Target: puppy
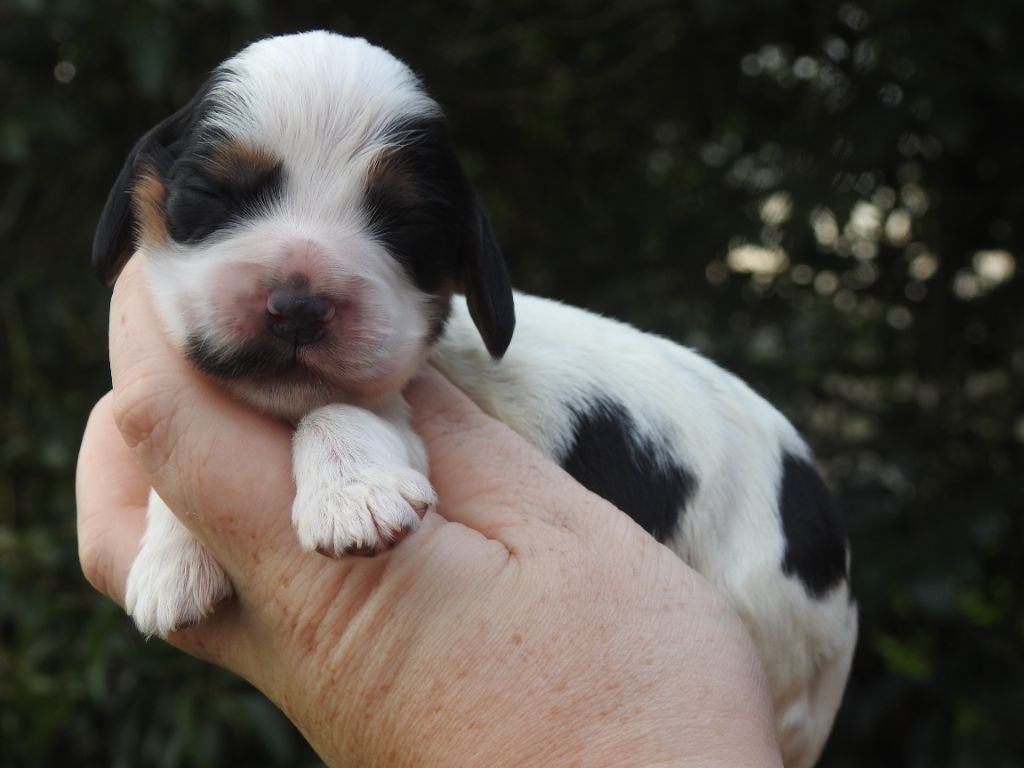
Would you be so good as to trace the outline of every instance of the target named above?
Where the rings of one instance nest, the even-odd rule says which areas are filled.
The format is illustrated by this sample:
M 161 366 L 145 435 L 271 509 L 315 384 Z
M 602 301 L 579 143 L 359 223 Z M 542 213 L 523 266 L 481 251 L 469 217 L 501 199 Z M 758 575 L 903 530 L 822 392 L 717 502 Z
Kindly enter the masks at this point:
M 175 347 L 197 367 L 246 403 L 294 423 L 295 528 L 302 546 L 333 557 L 376 553 L 392 545 L 436 503 L 422 443 L 411 429 L 401 390 L 428 358 L 487 411 L 525 436 L 583 484 L 615 504 L 707 578 L 740 613 L 762 655 L 774 698 L 787 766 L 811 766 L 826 740 L 848 676 L 857 630 L 857 614 L 850 594 L 848 547 L 837 512 L 801 438 L 785 418 L 740 381 L 689 350 L 608 319 L 543 299 L 513 293 L 496 237 L 452 150 L 440 108 L 404 63 L 362 40 L 314 32 L 261 40 L 224 63 L 186 106 L 150 130 L 133 148 L 106 202 L 95 238 L 92 262 L 102 278 L 111 283 L 137 246 L 159 317 Z M 163 635 L 200 620 L 233 591 L 225 572 L 153 493 L 142 548 L 128 578 L 127 609 L 144 635 Z

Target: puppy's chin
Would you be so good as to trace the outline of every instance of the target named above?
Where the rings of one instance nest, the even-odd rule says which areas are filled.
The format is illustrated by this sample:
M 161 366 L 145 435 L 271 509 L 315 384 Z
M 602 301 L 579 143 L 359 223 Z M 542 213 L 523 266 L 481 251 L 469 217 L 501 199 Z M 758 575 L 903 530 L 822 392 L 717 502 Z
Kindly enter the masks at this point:
M 325 381 L 312 378 L 296 379 L 290 381 L 282 380 L 263 382 L 259 383 L 245 380 L 237 380 L 224 383 L 225 387 L 236 397 L 259 411 L 279 418 L 296 425 L 306 414 L 326 405 L 346 400 L 345 396 Z
M 182 350 L 184 356 L 198 369 L 243 401 L 263 412 L 296 423 L 308 412 L 329 404 L 341 402 L 371 407 L 398 394 L 416 373 L 428 355 L 427 345 L 410 340 L 391 348 L 391 354 L 381 355 L 379 350 L 363 350 L 364 354 L 345 355 L 328 343 L 291 347 L 285 344 L 238 344 L 229 346 L 217 345 L 201 337 L 191 335 Z

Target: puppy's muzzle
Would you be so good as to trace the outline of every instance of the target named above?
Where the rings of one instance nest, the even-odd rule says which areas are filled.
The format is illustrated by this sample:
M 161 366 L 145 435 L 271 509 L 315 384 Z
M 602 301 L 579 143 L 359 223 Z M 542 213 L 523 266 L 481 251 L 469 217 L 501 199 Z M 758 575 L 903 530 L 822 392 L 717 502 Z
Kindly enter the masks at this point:
M 270 321 L 270 331 L 277 337 L 296 346 L 309 345 L 325 337 L 327 323 L 335 316 L 335 304 L 320 296 L 314 295 L 305 286 L 288 286 L 273 290 L 269 295 L 267 301 L 267 311 Z

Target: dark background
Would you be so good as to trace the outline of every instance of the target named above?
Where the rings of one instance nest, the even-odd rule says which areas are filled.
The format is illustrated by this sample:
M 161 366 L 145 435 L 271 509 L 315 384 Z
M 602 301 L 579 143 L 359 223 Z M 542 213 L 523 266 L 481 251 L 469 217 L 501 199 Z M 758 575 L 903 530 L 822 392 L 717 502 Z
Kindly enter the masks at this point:
M 315 764 L 315 759 L 281 715 L 247 685 L 138 635 L 117 608 L 91 591 L 79 573 L 74 530 L 73 471 L 88 408 L 109 386 L 105 339 L 107 294 L 87 268 L 92 231 L 107 190 L 134 138 L 185 101 L 209 69 L 246 42 L 268 34 L 319 27 L 369 37 L 409 62 L 448 110 L 464 164 L 489 207 L 518 287 L 609 313 L 692 345 L 743 377 L 785 411 L 808 436 L 841 503 L 853 541 L 855 589 L 861 606 L 861 639 L 850 686 L 823 766 L 1024 766 L 1024 468 L 1022 235 L 1024 231 L 1024 56 L 1021 2 L 893 0 L 884 3 L 788 2 L 784 0 L 414 2 L 296 2 L 290 10 L 264 0 L 0 1 L 0 765 L 170 766 Z

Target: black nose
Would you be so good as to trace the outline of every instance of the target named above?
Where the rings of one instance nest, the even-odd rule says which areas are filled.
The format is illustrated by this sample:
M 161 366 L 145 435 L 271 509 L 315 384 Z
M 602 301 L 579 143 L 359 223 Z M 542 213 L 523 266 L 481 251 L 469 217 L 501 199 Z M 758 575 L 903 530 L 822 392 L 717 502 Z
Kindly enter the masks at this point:
M 334 304 L 322 297 L 311 294 L 306 287 L 289 287 L 277 288 L 269 294 L 267 301 L 267 310 L 270 317 L 270 330 L 277 337 L 296 345 L 305 345 L 318 341 L 326 335 L 326 323 L 334 316 L 335 310 Z

